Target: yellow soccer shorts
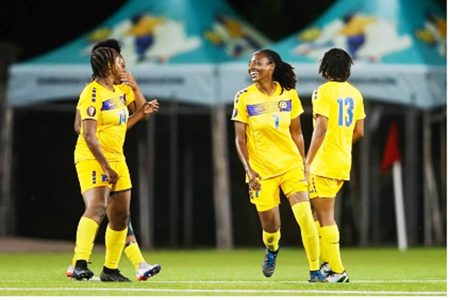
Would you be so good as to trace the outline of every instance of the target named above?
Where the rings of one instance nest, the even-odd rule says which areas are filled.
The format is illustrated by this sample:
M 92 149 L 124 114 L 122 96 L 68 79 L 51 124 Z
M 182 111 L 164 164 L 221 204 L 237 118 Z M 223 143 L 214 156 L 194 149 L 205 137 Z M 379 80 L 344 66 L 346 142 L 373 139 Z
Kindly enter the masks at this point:
M 337 194 L 343 185 L 344 180 L 329 178 L 311 174 L 309 176 L 309 196 L 311 200 L 318 197 L 325 198 L 335 198 Z
M 107 186 L 111 188 L 111 192 L 118 191 L 128 190 L 132 188 L 131 180 L 129 172 L 128 167 L 125 161 L 110 162 L 110 166 L 117 172 L 119 176 L 118 180 L 116 184 L 112 185 L 106 180 L 106 176 L 97 160 L 84 160 L 76 163 L 76 169 L 78 177 L 81 190 L 82 193 L 92 188 Z
M 257 211 L 266 211 L 272 209 L 280 204 L 280 186 L 285 196 L 290 197 L 293 193 L 300 192 L 308 192 L 308 186 L 302 170 L 298 168 L 295 168 L 279 176 L 270 178 L 268 179 L 260 180 L 261 188 L 259 191 L 255 191 L 249 188 L 250 200 L 251 203 L 255 204 Z

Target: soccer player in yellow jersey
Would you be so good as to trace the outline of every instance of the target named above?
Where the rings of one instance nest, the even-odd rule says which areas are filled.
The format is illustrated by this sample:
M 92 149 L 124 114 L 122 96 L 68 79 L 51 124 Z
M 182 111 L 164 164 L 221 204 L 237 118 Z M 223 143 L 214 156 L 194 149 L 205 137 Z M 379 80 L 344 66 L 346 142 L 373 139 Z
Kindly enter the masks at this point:
M 279 208 L 280 200 L 279 193 L 281 188 L 288 199 L 295 218 L 300 227 L 303 243 L 309 264 L 310 274 L 310 281 L 317 282 L 323 279 L 319 270 L 319 239 L 317 229 L 315 225 L 308 196 L 308 186 L 304 171 L 304 143 L 299 116 L 303 111 L 301 103 L 295 88 L 296 82 L 296 76 L 292 66 L 282 60 L 278 53 L 268 49 L 255 52 L 252 56 L 248 68 L 253 84 L 237 93 L 235 97 L 232 119 L 234 121 L 236 149 L 246 173 L 246 178 L 249 185 L 250 200 L 256 207 L 262 227 L 262 239 L 266 248 L 262 268 L 263 274 L 267 277 L 271 277 L 275 269 L 276 261 L 279 250 L 280 230 L 281 226 Z
M 106 248 L 105 261 L 100 277 L 101 281 L 130 281 L 119 272 L 118 265 L 125 243 L 128 222 L 131 193 L 131 180 L 123 151 L 123 147 L 128 122 L 135 123 L 143 117 L 142 106 L 138 108 L 139 114 L 134 113 L 130 118 L 127 106 L 136 99 L 131 87 L 124 85 L 117 85 L 126 69 L 124 60 L 118 52 L 108 47 L 101 47 L 91 52 L 91 65 L 93 72 L 92 81 L 86 86 L 81 94 L 77 107 L 80 113 L 82 123 L 81 130 L 74 152 L 76 168 L 83 198 L 86 205 L 85 211 L 78 224 L 74 254 L 75 267 L 73 271 L 72 277 L 79 280 L 92 278 L 93 274 L 87 267 L 87 263 L 91 255 L 97 230 L 107 211 L 109 221 L 106 232 L 105 239 Z M 116 192 L 115 196 L 109 202 L 110 192 Z
M 132 263 L 136 271 L 136 279 L 139 281 L 144 281 L 160 272 L 161 266 L 157 264 L 149 264 L 144 257 L 141 251 L 138 243 L 130 220 L 128 224 L 126 242 L 124 250 L 127 257 Z M 158 110 L 158 101 L 155 99 L 147 103 L 133 75 L 129 72 L 123 72 L 121 76 L 121 81 L 116 83 L 130 86 L 135 96 L 135 101 L 130 103 L 128 110 L 132 113 L 137 113 L 137 115 L 147 116 L 153 112 Z M 101 47 L 108 47 L 114 49 L 120 54 L 121 52 L 121 47 L 119 43 L 116 39 L 106 39 L 95 44 L 92 49 L 93 51 Z M 79 110 L 77 109 L 75 114 L 74 129 L 77 134 L 79 134 L 81 129 L 81 119 Z M 66 270 L 66 275 L 68 278 L 72 278 L 75 262 L 72 262 Z M 118 196 L 120 192 L 112 193 L 111 192 L 109 201 Z M 131 128 L 136 122 L 129 122 L 127 124 L 127 129 Z M 131 121 L 141 119 L 133 116 Z M 139 111 L 136 107 L 140 107 Z
M 324 262 L 321 266 L 321 273 L 326 276 L 324 282 L 349 282 L 349 278 L 342 263 L 339 246 L 339 231 L 334 219 L 334 211 L 335 197 L 345 181 L 350 179 L 350 173 L 352 157 L 352 144 L 364 136 L 364 123 L 365 113 L 363 103 L 363 98 L 360 92 L 347 81 L 350 75 L 350 69 L 353 62 L 349 54 L 341 49 L 333 48 L 326 52 L 321 61 L 319 73 L 328 81 L 313 92 L 312 99 L 314 128 L 309 149 L 306 158 L 306 166 L 309 178 L 310 197 L 313 209 L 317 216 L 319 229 L 321 257 Z

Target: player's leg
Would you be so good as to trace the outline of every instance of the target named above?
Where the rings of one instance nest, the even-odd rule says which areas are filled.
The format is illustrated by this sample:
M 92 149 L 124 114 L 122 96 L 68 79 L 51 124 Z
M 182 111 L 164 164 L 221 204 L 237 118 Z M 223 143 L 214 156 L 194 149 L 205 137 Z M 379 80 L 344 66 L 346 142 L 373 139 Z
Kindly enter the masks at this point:
M 321 226 L 319 231 L 322 241 L 322 246 L 327 256 L 327 259 L 331 269 L 325 280 L 328 282 L 349 282 L 349 279 L 342 262 L 340 250 L 340 234 L 334 218 L 334 212 L 335 196 L 341 187 L 343 182 L 335 180 L 311 175 L 314 177 L 315 185 L 317 192 L 316 197 L 312 198 L 311 202 L 318 217 Z
M 251 203 L 255 204 L 258 213 L 262 228 L 262 238 L 263 242 L 266 247 L 262 268 L 263 274 L 267 277 L 273 276 L 276 264 L 276 260 L 279 249 L 279 243 L 281 236 L 281 232 L 280 230 L 281 224 L 278 205 L 280 204 L 278 181 L 275 177 L 274 179 L 262 180 L 260 182 L 262 188 L 258 191 L 249 190 Z
M 139 281 L 144 281 L 160 272 L 161 268 L 160 264 L 156 264 L 150 265 L 145 259 L 142 253 L 138 243 L 132 226 L 131 221 L 129 221 L 127 230 L 127 234 L 125 246 L 124 251 L 127 257 L 133 265 L 136 271 L 136 279 Z M 124 197 L 123 193 L 115 193 L 110 197 L 115 198 L 120 201 L 120 197 Z
M 81 162 L 77 163 L 76 167 L 82 193 L 85 204 L 85 210 L 79 222 L 77 229 L 73 260 L 74 269 L 72 273 L 72 277 L 78 280 L 85 279 L 89 279 L 93 276 L 93 272 L 88 269 L 87 264 L 92 253 L 95 238 L 97 234 L 98 228 L 105 215 L 106 211 L 107 202 L 110 190 L 107 182 L 102 180 L 102 170 L 99 164 L 95 162 Z
M 121 196 L 110 199 L 107 210 L 109 223 L 106 230 L 105 239 L 105 245 L 106 249 L 104 266 L 100 278 L 103 281 L 131 281 L 120 273 L 118 267 L 121 256 L 124 249 L 128 228 L 131 194 L 131 180 L 129 174 L 128 168 L 125 161 L 113 163 L 112 166 L 119 175 L 119 179 L 113 187 L 112 190 L 116 194 Z
M 281 233 L 280 229 L 281 225 L 279 213 L 279 207 L 277 206 L 268 210 L 262 211 L 258 211 L 258 213 L 262 228 L 263 232 L 262 233 L 263 242 L 266 247 L 265 253 L 263 261 L 262 268 L 263 274 L 268 277 L 272 276 L 275 270 L 276 264 L 276 260 L 279 250 L 279 242 L 281 237 Z
M 136 272 L 136 280 L 140 281 L 144 281 L 151 277 L 156 276 L 160 271 L 162 267 L 158 264 L 149 264 L 143 256 L 139 246 L 134 235 L 128 235 L 126 245 L 124 251 L 128 258 L 132 263 L 135 268 Z
M 305 249 L 310 271 L 310 281 L 320 281 L 323 279 L 320 275 L 319 268 L 319 254 L 320 250 L 319 245 L 319 238 L 316 226 L 314 222 L 311 206 L 308 195 L 308 186 L 303 173 L 300 169 L 294 169 L 282 175 L 281 182 L 281 186 L 284 193 L 288 199 L 291 206 L 292 211 L 301 231 L 302 242 Z

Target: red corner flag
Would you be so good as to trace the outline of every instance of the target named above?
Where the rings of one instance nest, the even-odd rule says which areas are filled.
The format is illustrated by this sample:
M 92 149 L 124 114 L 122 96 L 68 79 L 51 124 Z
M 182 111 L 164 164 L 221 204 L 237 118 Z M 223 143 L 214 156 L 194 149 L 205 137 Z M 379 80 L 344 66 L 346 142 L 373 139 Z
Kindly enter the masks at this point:
M 396 122 L 392 122 L 391 126 L 389 130 L 387 140 L 384 151 L 383 159 L 381 165 L 381 172 L 384 173 L 388 171 L 389 169 L 395 162 L 400 161 L 400 154 L 398 144 L 398 127 Z

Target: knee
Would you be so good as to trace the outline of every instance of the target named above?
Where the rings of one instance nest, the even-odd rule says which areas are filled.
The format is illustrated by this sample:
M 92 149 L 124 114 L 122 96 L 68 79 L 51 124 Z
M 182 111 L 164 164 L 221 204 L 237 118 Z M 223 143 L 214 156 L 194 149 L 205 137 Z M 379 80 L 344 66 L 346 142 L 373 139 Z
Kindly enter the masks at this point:
M 122 230 L 127 228 L 128 227 L 129 219 L 129 213 L 127 212 L 122 212 L 124 213 L 119 213 L 115 214 L 113 218 L 110 219 L 110 223 L 115 230 Z
M 104 218 L 106 213 L 106 206 L 102 205 L 96 205 L 98 206 L 93 206 L 87 207 L 85 211 L 84 216 L 90 218 L 94 220 L 98 223 L 100 224 Z

